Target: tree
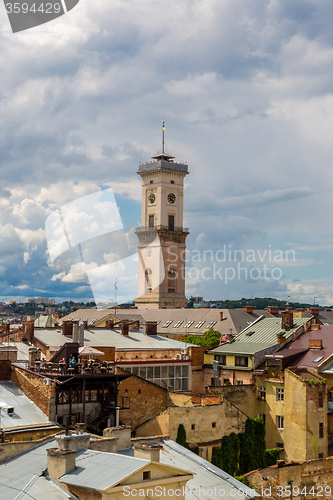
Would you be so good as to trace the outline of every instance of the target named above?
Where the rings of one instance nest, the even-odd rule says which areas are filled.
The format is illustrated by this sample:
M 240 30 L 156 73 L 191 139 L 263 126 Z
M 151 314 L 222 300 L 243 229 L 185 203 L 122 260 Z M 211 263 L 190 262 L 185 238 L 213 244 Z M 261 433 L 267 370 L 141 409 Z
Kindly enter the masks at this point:
M 203 337 L 201 337 L 197 335 L 190 335 L 186 338 L 186 342 L 190 343 L 207 347 L 211 346 L 215 346 L 220 344 L 221 333 L 210 328 L 204 333 Z
M 176 441 L 177 443 L 186 448 L 189 448 L 188 444 L 186 440 L 186 431 L 182 423 L 178 427 Z

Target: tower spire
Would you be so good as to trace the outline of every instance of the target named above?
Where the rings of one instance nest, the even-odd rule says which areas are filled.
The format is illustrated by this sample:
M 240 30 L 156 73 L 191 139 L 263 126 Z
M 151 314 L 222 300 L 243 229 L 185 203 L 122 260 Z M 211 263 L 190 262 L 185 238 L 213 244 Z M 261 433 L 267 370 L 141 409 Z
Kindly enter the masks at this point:
M 154 159 L 169 162 L 171 161 L 172 162 L 175 157 L 170 155 L 169 154 L 165 152 L 165 122 L 163 119 L 162 124 L 162 152 L 154 156 L 152 156 L 152 159 Z

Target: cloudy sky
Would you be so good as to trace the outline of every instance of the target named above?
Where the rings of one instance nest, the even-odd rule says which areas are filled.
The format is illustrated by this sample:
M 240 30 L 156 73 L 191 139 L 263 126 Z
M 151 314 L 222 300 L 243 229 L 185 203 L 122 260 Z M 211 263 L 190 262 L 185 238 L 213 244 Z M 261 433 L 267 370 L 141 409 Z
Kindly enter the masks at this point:
M 150 0 L 80 0 L 79 4 L 66 15 L 39 27 L 13 35 L 3 3 L 0 8 L 1 64 L 0 97 L 0 252 L 1 300 L 39 296 L 88 300 L 94 297 L 87 274 L 87 251 L 91 256 L 89 262 L 99 263 L 91 255 L 103 236 L 96 233 L 96 240 L 90 249 L 74 243 L 53 261 L 48 251 L 45 222 L 59 213 L 66 214 L 67 204 L 106 189 L 116 197 L 105 204 L 120 211 L 123 230 L 117 228 L 119 235 L 131 236 L 141 217 L 141 182 L 136 172 L 138 164 L 160 151 L 162 118 L 166 123 L 166 147 L 178 160 L 189 164 L 190 175 L 186 177 L 184 226 L 191 228 L 187 243 L 187 295 L 202 295 L 207 299 L 267 296 L 293 300 L 333 304 L 332 228 L 333 146 L 333 3 L 329 0 L 167 0 L 161 2 Z M 132 273 L 118 288 L 119 297 L 136 297 L 137 279 Z M 124 256 L 115 237 L 103 254 L 113 262 Z M 110 284 L 110 296 L 114 295 L 114 284 Z

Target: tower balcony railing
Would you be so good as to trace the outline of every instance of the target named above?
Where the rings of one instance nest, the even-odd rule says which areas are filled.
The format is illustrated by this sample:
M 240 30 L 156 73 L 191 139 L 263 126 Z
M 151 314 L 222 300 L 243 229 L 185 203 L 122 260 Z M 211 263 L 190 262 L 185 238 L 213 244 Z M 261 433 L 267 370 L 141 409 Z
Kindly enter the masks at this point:
M 189 233 L 189 228 L 179 227 L 175 227 L 177 226 L 172 227 L 160 225 L 155 225 L 154 227 L 146 226 L 137 227 L 136 229 L 136 233 L 146 232 L 153 231 L 169 231 L 176 232 Z

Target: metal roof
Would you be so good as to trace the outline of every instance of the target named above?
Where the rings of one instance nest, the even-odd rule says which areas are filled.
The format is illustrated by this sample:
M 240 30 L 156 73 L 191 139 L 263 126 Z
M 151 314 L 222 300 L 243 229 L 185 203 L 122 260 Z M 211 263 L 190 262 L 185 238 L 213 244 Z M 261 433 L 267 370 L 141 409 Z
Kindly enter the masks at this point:
M 164 337 L 147 335 L 137 331 L 130 331 L 128 336 L 123 336 L 119 330 L 99 329 L 90 329 L 84 331 L 84 346 L 99 347 L 114 346 L 118 350 L 150 350 L 180 349 L 184 348 L 184 343 L 176 340 Z M 63 335 L 60 330 L 35 330 L 35 337 L 40 341 L 46 345 L 53 346 L 61 346 L 65 343 L 70 341 L 68 337 Z
M 89 449 L 85 450 L 79 450 L 76 454 L 76 469 L 60 477 L 59 481 L 68 484 L 90 488 L 102 491 L 118 483 L 131 474 L 140 469 L 150 462 L 148 460 L 111 453 L 96 451 Z
M 7 382 L 0 382 L 0 406 L 1 426 L 3 429 L 21 426 L 29 426 L 39 424 L 46 424 L 50 423 L 47 416 L 23 393 L 21 389 L 16 386 L 13 382 L 9 381 Z M 8 414 L 8 407 L 14 408 L 14 414 Z
M 0 464 L 0 498 L 8 500 L 46 500 L 56 500 L 75 499 L 77 498 L 54 481 L 43 476 L 43 472 L 46 468 L 47 462 L 47 448 L 55 447 L 56 441 L 52 440 Z
M 253 490 L 249 488 L 222 470 L 190 451 L 170 439 L 166 439 L 161 442 L 162 448 L 160 451 L 160 463 L 166 465 L 193 472 L 195 476 L 188 481 L 185 487 L 185 496 L 186 500 L 196 500 L 199 498 L 208 498 L 211 500 L 219 500 L 222 498 L 228 500 L 236 498 L 242 500 L 258 497 L 259 495 Z M 133 448 L 126 450 L 121 450 L 117 453 L 133 457 L 134 452 Z
M 232 342 L 221 345 L 209 351 L 209 354 L 253 354 L 267 348 L 278 344 L 277 339 L 277 334 L 282 333 L 287 341 L 290 338 L 294 332 L 301 328 L 304 322 L 310 320 L 310 318 L 294 318 L 294 324 L 293 328 L 286 330 L 281 327 L 281 318 L 269 318 L 263 317 L 258 319 L 255 323 L 248 325 L 243 331 L 238 334 Z

